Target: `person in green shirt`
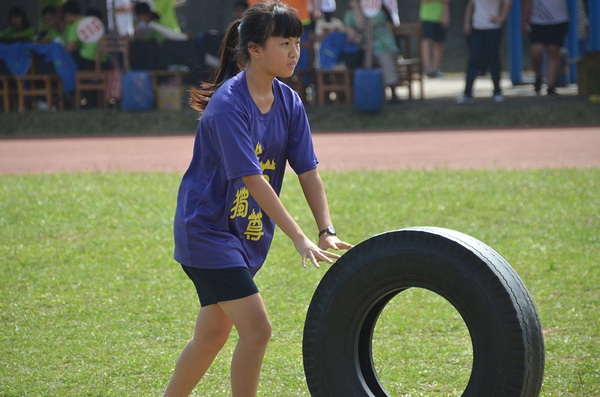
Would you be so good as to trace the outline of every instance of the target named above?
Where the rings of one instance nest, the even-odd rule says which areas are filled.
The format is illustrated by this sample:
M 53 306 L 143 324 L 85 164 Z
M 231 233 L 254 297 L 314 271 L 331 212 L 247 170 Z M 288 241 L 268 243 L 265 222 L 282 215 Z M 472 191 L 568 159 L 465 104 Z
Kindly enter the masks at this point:
M 386 8 L 382 7 L 381 11 L 372 19 L 373 27 L 373 45 L 372 50 L 374 58 L 381 69 L 385 86 L 390 87 L 392 94 L 391 102 L 400 103 L 401 99 L 397 96 L 395 88 L 400 85 L 399 81 L 396 74 L 396 62 L 399 52 L 391 26 L 391 18 Z M 367 19 L 362 11 L 358 0 L 350 0 L 349 7 L 344 16 L 345 32 L 349 42 L 358 42 L 360 37 L 366 38 L 366 33 Z
M 447 29 L 450 23 L 449 0 L 421 0 L 420 13 L 420 19 L 422 22 L 422 32 L 421 51 L 425 68 L 424 73 L 430 77 L 442 77 L 444 74 L 440 72 L 439 68 L 443 51 L 443 42 L 445 41 Z
M 0 42 L 29 41 L 34 41 L 36 33 L 34 29 L 29 22 L 27 16 L 22 8 L 17 5 L 9 10 L 8 18 L 9 22 L 9 28 L 2 32 L 0 32 Z
M 96 54 L 96 43 L 83 43 L 77 36 L 77 27 L 83 18 L 80 6 L 76 1 L 69 0 L 65 3 L 62 8 L 63 17 L 66 23 L 65 43 L 65 47 L 75 61 L 79 70 L 91 70 L 95 68 Z
M 66 0 L 38 0 L 38 9 L 43 11 L 40 14 L 40 19 L 38 25 L 38 32 L 47 32 L 50 27 L 47 23 L 44 17 L 44 10 L 48 7 L 52 7 L 58 11 L 60 7 Z
M 170 28 L 171 28 L 180 34 L 181 31 L 178 20 L 176 15 L 175 8 L 174 0 L 154 0 L 154 10 L 159 16 L 158 24 L 159 23 Z
M 136 20 L 136 25 L 134 29 L 134 34 L 133 39 L 139 41 L 155 40 L 158 44 L 163 42 L 167 39 L 162 35 L 149 27 L 150 22 L 158 20 L 158 16 L 152 12 L 148 4 L 146 3 L 137 3 L 134 9 Z
M 66 38 L 66 24 L 61 14 L 56 7 L 52 6 L 46 6 L 42 11 L 42 18 L 48 28 L 39 40 L 41 43 L 58 42 L 64 46 Z

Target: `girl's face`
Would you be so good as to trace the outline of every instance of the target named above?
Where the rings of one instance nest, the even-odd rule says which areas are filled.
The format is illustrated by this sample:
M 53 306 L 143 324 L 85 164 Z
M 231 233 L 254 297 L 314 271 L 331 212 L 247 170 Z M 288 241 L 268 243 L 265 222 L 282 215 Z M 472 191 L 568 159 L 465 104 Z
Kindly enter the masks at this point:
M 60 20 L 58 15 L 53 15 L 49 13 L 43 16 L 44 20 L 49 28 L 57 29 L 59 25 Z
M 23 25 L 23 18 L 19 15 L 12 15 L 9 22 L 11 27 L 12 27 L 15 29 L 21 29 Z
M 274 76 L 283 78 L 292 76 L 299 59 L 300 53 L 300 38 L 269 37 L 264 46 L 260 49 L 261 57 L 256 59 L 265 70 Z

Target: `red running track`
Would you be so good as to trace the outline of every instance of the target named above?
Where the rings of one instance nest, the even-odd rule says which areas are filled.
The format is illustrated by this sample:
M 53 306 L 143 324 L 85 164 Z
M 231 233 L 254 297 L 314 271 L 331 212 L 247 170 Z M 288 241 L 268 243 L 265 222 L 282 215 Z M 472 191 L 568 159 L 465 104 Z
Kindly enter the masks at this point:
M 319 168 L 327 170 L 346 170 L 367 169 L 378 170 L 401 169 L 466 169 L 479 168 L 486 169 L 499 168 L 510 169 L 576 167 L 600 167 L 600 127 L 514 129 L 392 132 L 347 132 L 313 133 L 316 154 L 320 160 Z M 153 171 L 170 172 L 185 172 L 191 158 L 194 136 L 184 136 L 21 139 L 0 139 L 0 174 L 20 174 L 24 173 Z

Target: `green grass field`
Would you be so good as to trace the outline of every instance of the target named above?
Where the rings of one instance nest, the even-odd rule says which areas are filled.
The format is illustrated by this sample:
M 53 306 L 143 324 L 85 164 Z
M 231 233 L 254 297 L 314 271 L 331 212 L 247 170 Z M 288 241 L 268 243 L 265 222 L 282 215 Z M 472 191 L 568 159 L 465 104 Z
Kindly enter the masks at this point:
M 192 332 L 198 304 L 193 286 L 172 258 L 172 221 L 180 174 L 148 173 L 87 173 L 0 177 L 0 396 L 161 396 L 177 357 Z M 600 396 L 600 265 L 600 169 L 561 169 L 517 171 L 473 171 L 323 172 L 333 218 L 341 238 L 355 244 L 380 232 L 418 225 L 440 226 L 467 233 L 485 242 L 505 257 L 525 282 L 537 305 L 545 335 L 547 361 L 542 396 Z M 376 328 L 374 359 L 385 387 L 395 396 L 439 396 L 460 395 L 467 381 L 472 360 L 468 332 L 457 312 L 444 300 L 425 290 L 412 290 L 397 296 L 385 310 Z M 293 397 L 309 395 L 303 374 L 301 345 L 304 319 L 312 294 L 328 266 L 303 269 L 290 241 L 279 231 L 265 266 L 256 279 L 273 323 L 273 336 L 265 359 L 259 396 Z M 235 332 L 193 395 L 198 396 L 229 396 L 229 365 L 236 338 Z M 287 175 L 281 199 L 307 233 L 317 233 L 296 178 Z

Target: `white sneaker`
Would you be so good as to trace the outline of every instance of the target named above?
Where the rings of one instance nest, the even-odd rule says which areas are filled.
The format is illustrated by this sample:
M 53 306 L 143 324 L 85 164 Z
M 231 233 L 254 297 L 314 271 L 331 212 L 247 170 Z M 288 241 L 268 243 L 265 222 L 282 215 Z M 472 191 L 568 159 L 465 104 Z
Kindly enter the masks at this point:
M 502 95 L 498 94 L 495 94 L 493 97 L 494 102 L 503 102 L 505 99 Z
M 473 103 L 473 99 L 472 97 L 464 95 L 458 98 L 457 98 L 455 102 L 458 104 L 469 104 Z
M 439 70 L 440 69 L 436 69 L 432 71 L 428 74 L 428 78 L 429 77 L 433 78 L 442 77 L 446 75 Z

